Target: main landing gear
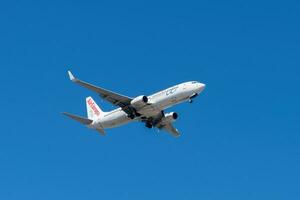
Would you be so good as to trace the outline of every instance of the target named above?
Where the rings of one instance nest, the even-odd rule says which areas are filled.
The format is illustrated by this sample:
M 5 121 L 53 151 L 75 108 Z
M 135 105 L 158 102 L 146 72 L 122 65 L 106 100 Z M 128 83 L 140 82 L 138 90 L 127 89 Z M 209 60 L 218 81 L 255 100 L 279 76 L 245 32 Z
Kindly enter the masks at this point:
M 146 121 L 145 126 L 150 129 L 154 127 L 153 126 L 151 123 L 147 122 Z
M 135 117 L 135 115 L 133 114 L 129 114 L 128 117 L 129 118 L 133 120 Z
M 127 117 L 133 120 L 134 119 L 137 117 L 140 117 L 142 115 L 140 114 L 139 113 L 135 111 L 135 112 L 128 114 Z

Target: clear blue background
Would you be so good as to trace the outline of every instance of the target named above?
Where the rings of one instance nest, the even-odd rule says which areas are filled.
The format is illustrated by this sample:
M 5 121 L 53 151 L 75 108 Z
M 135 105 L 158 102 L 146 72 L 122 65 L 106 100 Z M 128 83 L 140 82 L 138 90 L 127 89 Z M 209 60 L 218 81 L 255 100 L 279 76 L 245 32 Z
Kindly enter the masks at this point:
M 300 108 L 299 79 L 300 49 L 300 4 L 296 1 L 138 1 L 111 1 L 107 3 L 96 1 L 59 1 L 50 3 L 37 1 L 0 2 L 0 89 L 1 93 L 0 170 L 0 199 L 150 199 L 171 199 L 176 200 L 189 199 L 263 199 L 300 199 Z M 112 106 L 100 100 L 97 95 L 70 82 L 65 72 L 70 68 L 79 78 L 109 89 L 131 96 L 143 94 L 147 95 L 178 83 L 190 80 L 197 80 L 207 84 L 207 88 L 193 104 L 183 104 L 169 110 L 180 113 L 180 119 L 175 123 L 182 133 L 182 137 L 176 139 L 165 133 L 146 129 L 143 124 L 135 123 L 107 131 L 108 135 L 104 137 L 62 116 L 59 112 L 66 111 L 86 116 L 84 97 L 92 95 L 105 110 L 111 110 Z

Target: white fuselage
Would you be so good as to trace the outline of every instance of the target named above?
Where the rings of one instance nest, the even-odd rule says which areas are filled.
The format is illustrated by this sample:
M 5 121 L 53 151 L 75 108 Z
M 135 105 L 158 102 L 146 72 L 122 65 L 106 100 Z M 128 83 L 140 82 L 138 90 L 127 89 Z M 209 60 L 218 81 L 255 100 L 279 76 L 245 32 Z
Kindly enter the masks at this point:
M 152 95 L 148 96 L 149 104 L 145 106 L 139 110 L 139 114 L 149 116 L 155 115 L 162 110 L 166 109 L 174 105 L 190 100 L 193 96 L 197 96 L 205 87 L 205 85 L 201 83 L 194 81 L 190 81 L 192 82 L 187 82 L 177 85 L 156 93 Z M 123 108 L 119 108 L 109 112 L 105 112 L 103 116 L 97 120 L 96 120 L 88 127 L 95 128 L 99 127 L 104 128 L 111 128 L 116 127 L 139 119 L 130 119 L 126 113 L 121 109 Z

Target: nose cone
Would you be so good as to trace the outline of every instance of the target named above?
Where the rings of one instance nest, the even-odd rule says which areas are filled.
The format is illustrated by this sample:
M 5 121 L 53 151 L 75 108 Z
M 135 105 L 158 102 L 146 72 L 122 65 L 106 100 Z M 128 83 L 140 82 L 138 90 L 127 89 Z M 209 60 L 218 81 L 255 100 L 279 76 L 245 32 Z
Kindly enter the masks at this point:
M 200 94 L 204 89 L 205 88 L 205 84 L 203 83 L 199 83 L 199 82 L 195 84 L 194 83 L 193 91 L 198 94 Z
M 196 85 L 198 93 L 202 92 L 205 88 L 206 86 L 206 85 L 202 83 L 197 83 L 197 87 Z
M 189 87 L 191 91 L 191 92 L 199 94 L 200 93 L 205 89 L 206 85 L 202 83 L 195 81 L 193 81 L 189 83 Z
M 202 83 L 198 83 L 198 87 L 201 89 L 204 89 L 206 85 Z

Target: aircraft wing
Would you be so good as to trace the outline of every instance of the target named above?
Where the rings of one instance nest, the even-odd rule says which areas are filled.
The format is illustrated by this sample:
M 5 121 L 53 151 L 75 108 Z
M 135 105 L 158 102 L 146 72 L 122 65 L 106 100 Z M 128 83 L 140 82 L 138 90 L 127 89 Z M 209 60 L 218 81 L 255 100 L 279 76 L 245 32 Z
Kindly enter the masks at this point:
M 157 127 L 159 129 L 167 131 L 169 133 L 175 137 L 179 137 L 180 136 L 180 132 L 173 126 L 172 122 L 168 122 L 160 120 L 162 119 L 164 115 L 163 114 L 158 116 L 160 118 L 157 118 L 161 121 L 154 126 Z
M 165 118 L 164 117 L 164 112 L 162 111 L 156 115 L 149 117 L 145 119 L 141 119 L 140 121 L 146 123 L 150 122 L 153 126 L 161 130 L 167 131 L 169 133 L 175 137 L 179 137 L 180 136 L 180 132 L 173 126 L 172 122 L 169 122 L 161 119 Z
M 99 94 L 100 97 L 116 106 L 123 108 L 127 107 L 133 99 L 129 97 L 113 92 L 100 87 L 95 86 L 86 82 L 80 80 L 74 77 L 72 73 L 69 71 L 68 70 L 69 77 L 71 81 L 80 85 L 95 92 Z
M 175 137 L 179 137 L 180 136 L 180 132 L 171 124 L 173 123 L 168 123 L 164 125 L 162 125 L 160 129 L 162 129 L 168 132 Z

